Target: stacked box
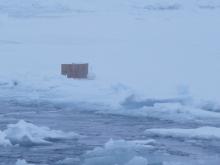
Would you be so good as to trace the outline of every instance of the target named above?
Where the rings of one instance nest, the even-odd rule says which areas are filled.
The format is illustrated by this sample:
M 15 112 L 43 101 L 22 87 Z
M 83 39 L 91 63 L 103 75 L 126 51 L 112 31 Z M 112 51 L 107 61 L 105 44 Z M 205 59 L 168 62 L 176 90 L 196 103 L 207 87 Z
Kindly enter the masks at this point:
M 86 79 L 88 76 L 88 67 L 89 67 L 88 63 L 84 63 L 86 64 L 62 64 L 61 67 L 61 73 L 62 75 L 66 75 L 69 78 L 73 78 Z

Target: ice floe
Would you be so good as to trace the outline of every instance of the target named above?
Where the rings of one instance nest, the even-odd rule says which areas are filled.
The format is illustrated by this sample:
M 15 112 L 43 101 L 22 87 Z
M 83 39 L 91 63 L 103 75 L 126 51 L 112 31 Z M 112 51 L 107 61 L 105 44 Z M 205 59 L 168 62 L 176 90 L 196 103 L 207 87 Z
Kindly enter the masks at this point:
M 126 165 L 138 165 L 136 164 L 141 165 L 147 165 L 148 163 L 147 159 L 146 159 L 142 157 L 135 156 L 134 158 L 129 161 Z
M 71 165 L 80 164 L 79 161 L 80 163 L 80 159 L 78 158 L 65 158 L 64 160 L 60 160 L 54 164 L 61 165 Z
M 5 133 L 0 131 L 0 146 L 6 146 L 4 147 L 9 146 L 11 146 L 11 142 L 7 139 L 6 140 L 6 136 Z
M 35 165 L 33 164 L 27 163 L 26 160 L 22 159 L 18 159 L 15 165 Z
M 166 137 L 183 138 L 187 138 L 204 139 L 220 139 L 220 128 L 212 127 L 198 127 L 200 128 L 190 129 L 179 129 L 181 128 L 164 129 L 160 128 L 156 129 L 148 129 L 144 132 L 147 134 L 152 135 L 156 135 Z
M 164 99 L 142 99 L 138 100 L 135 96 L 129 96 L 129 97 L 125 99 L 125 101 L 121 103 L 121 104 L 123 108 L 128 109 L 125 111 L 126 110 L 121 110 L 114 112 L 117 113 L 126 115 L 152 117 L 164 120 L 168 120 L 178 122 L 184 122 L 188 121 L 199 122 L 210 122 L 214 120 L 216 120 L 216 121 L 220 119 L 220 115 L 217 111 L 218 106 L 213 103 L 206 105 L 200 102 L 196 102 L 192 99 L 189 97 L 182 98 Z
M 91 151 L 90 151 L 85 154 L 85 159 L 83 163 L 83 165 L 102 165 L 104 161 L 106 165 L 115 165 L 113 164 L 122 165 L 137 165 L 135 164 L 142 165 L 147 165 L 148 163 L 147 158 L 144 157 L 144 155 L 139 155 L 139 152 L 153 147 L 149 144 L 152 143 L 152 140 L 147 141 L 135 141 L 115 140 L 110 140 L 103 146 L 105 147 L 98 147 Z
M 0 139 L 1 137 L 0 143 L 2 140 L 3 145 L 9 145 L 11 144 L 16 145 L 16 144 L 25 146 L 50 144 L 51 143 L 54 141 L 62 139 L 68 139 L 77 138 L 80 136 L 77 134 L 72 132 L 66 133 L 62 131 L 58 130 L 51 130 L 50 128 L 46 127 L 40 127 L 35 125 L 31 123 L 26 122 L 22 120 L 21 119 L 18 123 L 14 124 L 9 124 L 5 130 L 0 133 Z

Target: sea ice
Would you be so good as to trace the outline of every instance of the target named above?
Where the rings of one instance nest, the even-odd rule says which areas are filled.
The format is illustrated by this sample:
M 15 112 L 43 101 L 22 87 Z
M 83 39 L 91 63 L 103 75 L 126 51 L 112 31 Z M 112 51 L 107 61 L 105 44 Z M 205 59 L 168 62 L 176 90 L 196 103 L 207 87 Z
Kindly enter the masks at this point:
M 78 134 L 71 132 L 67 133 L 57 130 L 51 130 L 50 128 L 46 127 L 39 127 L 31 123 L 25 122 L 24 120 L 20 120 L 18 123 L 14 124 L 10 124 L 8 125 L 6 130 L 3 131 L 3 135 L 5 135 L 5 139 L 13 144 L 26 145 L 34 145 L 45 144 L 49 144 L 53 141 L 59 139 L 78 138 L 79 136 Z
M 118 113 L 126 115 L 137 116 L 143 116 L 150 117 L 178 122 L 184 122 L 188 121 L 199 122 L 209 122 L 214 120 L 218 121 L 220 118 L 220 113 L 206 109 L 205 109 L 199 105 L 192 103 L 188 100 L 186 98 L 180 99 L 182 98 L 172 99 L 153 99 L 139 100 L 141 101 L 136 100 L 129 98 L 131 99 L 126 99 L 122 104 L 123 107 L 128 109 L 126 111 L 124 110 L 115 111 L 115 113 Z
M 4 146 L 4 147 L 12 145 L 11 144 L 11 143 L 7 138 L 6 140 L 6 136 L 5 133 L 0 131 L 0 146 Z
M 146 158 L 135 156 L 137 157 L 135 157 L 129 161 L 126 165 L 147 165 L 148 163 L 147 159 L 144 159 Z
M 83 164 L 84 165 L 103 165 L 103 162 L 105 162 L 105 165 L 116 165 L 114 164 L 121 165 L 137 165 L 135 164 L 142 165 L 147 165 L 147 159 L 140 155 L 139 154 L 138 152 L 145 150 L 152 147 L 152 146 L 147 144 L 152 143 L 152 140 L 148 141 L 135 141 L 115 140 L 110 140 L 103 146 L 105 147 L 98 147 L 93 150 L 86 153 L 85 156 L 85 160 Z
M 18 159 L 15 165 L 35 165 L 33 164 L 27 163 L 26 160 L 22 159 Z
M 147 134 L 152 134 L 167 137 L 187 138 L 204 139 L 220 139 L 220 128 L 212 127 L 198 127 L 200 128 L 190 129 L 182 129 L 178 128 L 166 129 L 148 129 L 144 132 Z

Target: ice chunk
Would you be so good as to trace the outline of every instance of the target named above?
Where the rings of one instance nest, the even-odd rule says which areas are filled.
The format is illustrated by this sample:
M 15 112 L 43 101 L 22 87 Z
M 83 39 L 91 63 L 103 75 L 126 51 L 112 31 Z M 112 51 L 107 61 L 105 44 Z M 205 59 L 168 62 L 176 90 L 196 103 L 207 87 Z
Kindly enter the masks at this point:
M 57 162 L 56 163 L 56 164 L 61 165 L 72 165 L 79 164 L 80 160 L 79 158 L 65 158 L 64 160 L 60 160 Z
M 188 121 L 199 122 L 211 122 L 214 120 L 218 121 L 220 118 L 220 113 L 206 110 L 195 106 L 194 105 L 186 104 L 171 102 L 165 102 L 163 103 L 154 103 L 154 105 L 150 106 L 144 106 L 140 108 L 134 109 L 130 109 L 118 111 L 114 111 L 114 113 L 115 113 L 132 116 L 143 116 L 156 118 L 160 119 L 173 121 L 178 122 L 184 122 Z
M 18 159 L 15 165 L 33 165 L 35 164 L 30 164 L 25 161 L 27 160 L 24 160 Z
M 137 157 L 135 157 L 126 164 L 127 165 L 147 165 L 148 163 L 147 159 L 144 159 L 146 158 L 135 156 Z
M 185 165 L 187 163 L 185 162 L 169 162 L 165 161 L 164 163 L 163 161 L 163 165 Z
M 11 144 L 11 143 L 7 138 L 6 140 L 6 136 L 5 133 L 0 131 L 0 146 L 10 146 Z
M 79 135 L 75 133 L 71 132 L 69 133 L 65 133 L 61 131 L 57 130 L 51 130 L 50 128 L 46 127 L 39 127 L 35 125 L 24 121 L 25 120 L 21 120 L 16 124 L 10 124 L 6 127 L 8 128 L 2 132 L 5 134 L 5 138 L 11 141 L 12 144 L 27 145 L 32 145 L 47 144 L 55 140 L 62 139 L 75 138 L 79 137 Z
M 179 98 L 163 99 L 154 99 L 150 98 L 146 99 L 141 99 L 137 98 L 137 95 L 136 97 L 133 93 L 133 95 L 131 95 L 124 100 L 121 104 L 123 107 L 130 109 L 134 109 L 146 107 L 154 107 L 155 105 L 161 103 L 159 104 L 166 103 L 178 103 L 182 105 L 183 104 L 187 102 L 189 98 Z
M 147 134 L 153 134 L 166 137 L 172 137 L 187 138 L 204 139 L 220 139 L 220 128 L 214 127 L 199 127 L 201 128 L 189 129 L 182 129 L 178 128 L 166 129 L 148 129 L 144 132 Z
M 121 165 L 136 165 L 134 164 L 143 165 L 147 165 L 147 159 L 145 158 L 141 155 L 139 155 L 139 152 L 153 147 L 147 144 L 152 142 L 152 140 L 148 141 L 131 141 L 119 140 L 113 141 L 115 140 L 110 140 L 103 146 L 105 147 L 98 147 L 93 150 L 88 152 L 85 156 L 86 158 L 83 164 L 84 165 L 103 165 L 103 162 L 105 162 L 105 165 L 116 165 L 114 164 Z

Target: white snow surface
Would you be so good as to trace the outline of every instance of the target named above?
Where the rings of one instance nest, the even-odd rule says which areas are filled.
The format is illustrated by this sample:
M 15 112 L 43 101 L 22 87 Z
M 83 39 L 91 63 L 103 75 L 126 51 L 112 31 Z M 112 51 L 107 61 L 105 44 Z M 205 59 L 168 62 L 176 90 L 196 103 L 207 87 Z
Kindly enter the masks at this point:
M 113 164 L 122 165 L 137 165 L 135 164 L 142 165 L 147 165 L 148 163 L 147 159 L 139 155 L 138 154 L 139 151 L 148 149 L 153 147 L 149 144 L 152 143 L 152 140 L 140 141 L 135 141 L 115 140 L 110 140 L 103 146 L 105 147 L 98 147 L 93 150 L 86 153 L 85 156 L 85 160 L 83 164 L 84 165 L 102 165 L 104 161 L 106 165 L 115 165 Z
M 31 123 L 26 122 L 22 120 L 15 124 L 9 124 L 5 130 L 1 132 L 0 133 L 0 141 L 3 146 L 14 144 L 12 145 L 16 145 L 16 144 L 25 146 L 32 145 L 46 145 L 51 143 L 52 141 L 60 139 L 78 138 L 79 136 L 78 134 L 71 132 L 67 133 L 57 130 L 52 130 L 47 127 L 40 127 L 35 125 Z
M 161 136 L 170 137 L 188 138 L 203 139 L 220 139 L 220 128 L 212 127 L 198 127 L 200 128 L 190 129 L 182 129 L 178 128 L 166 129 L 148 129 L 144 132 L 147 134 L 153 134 Z

